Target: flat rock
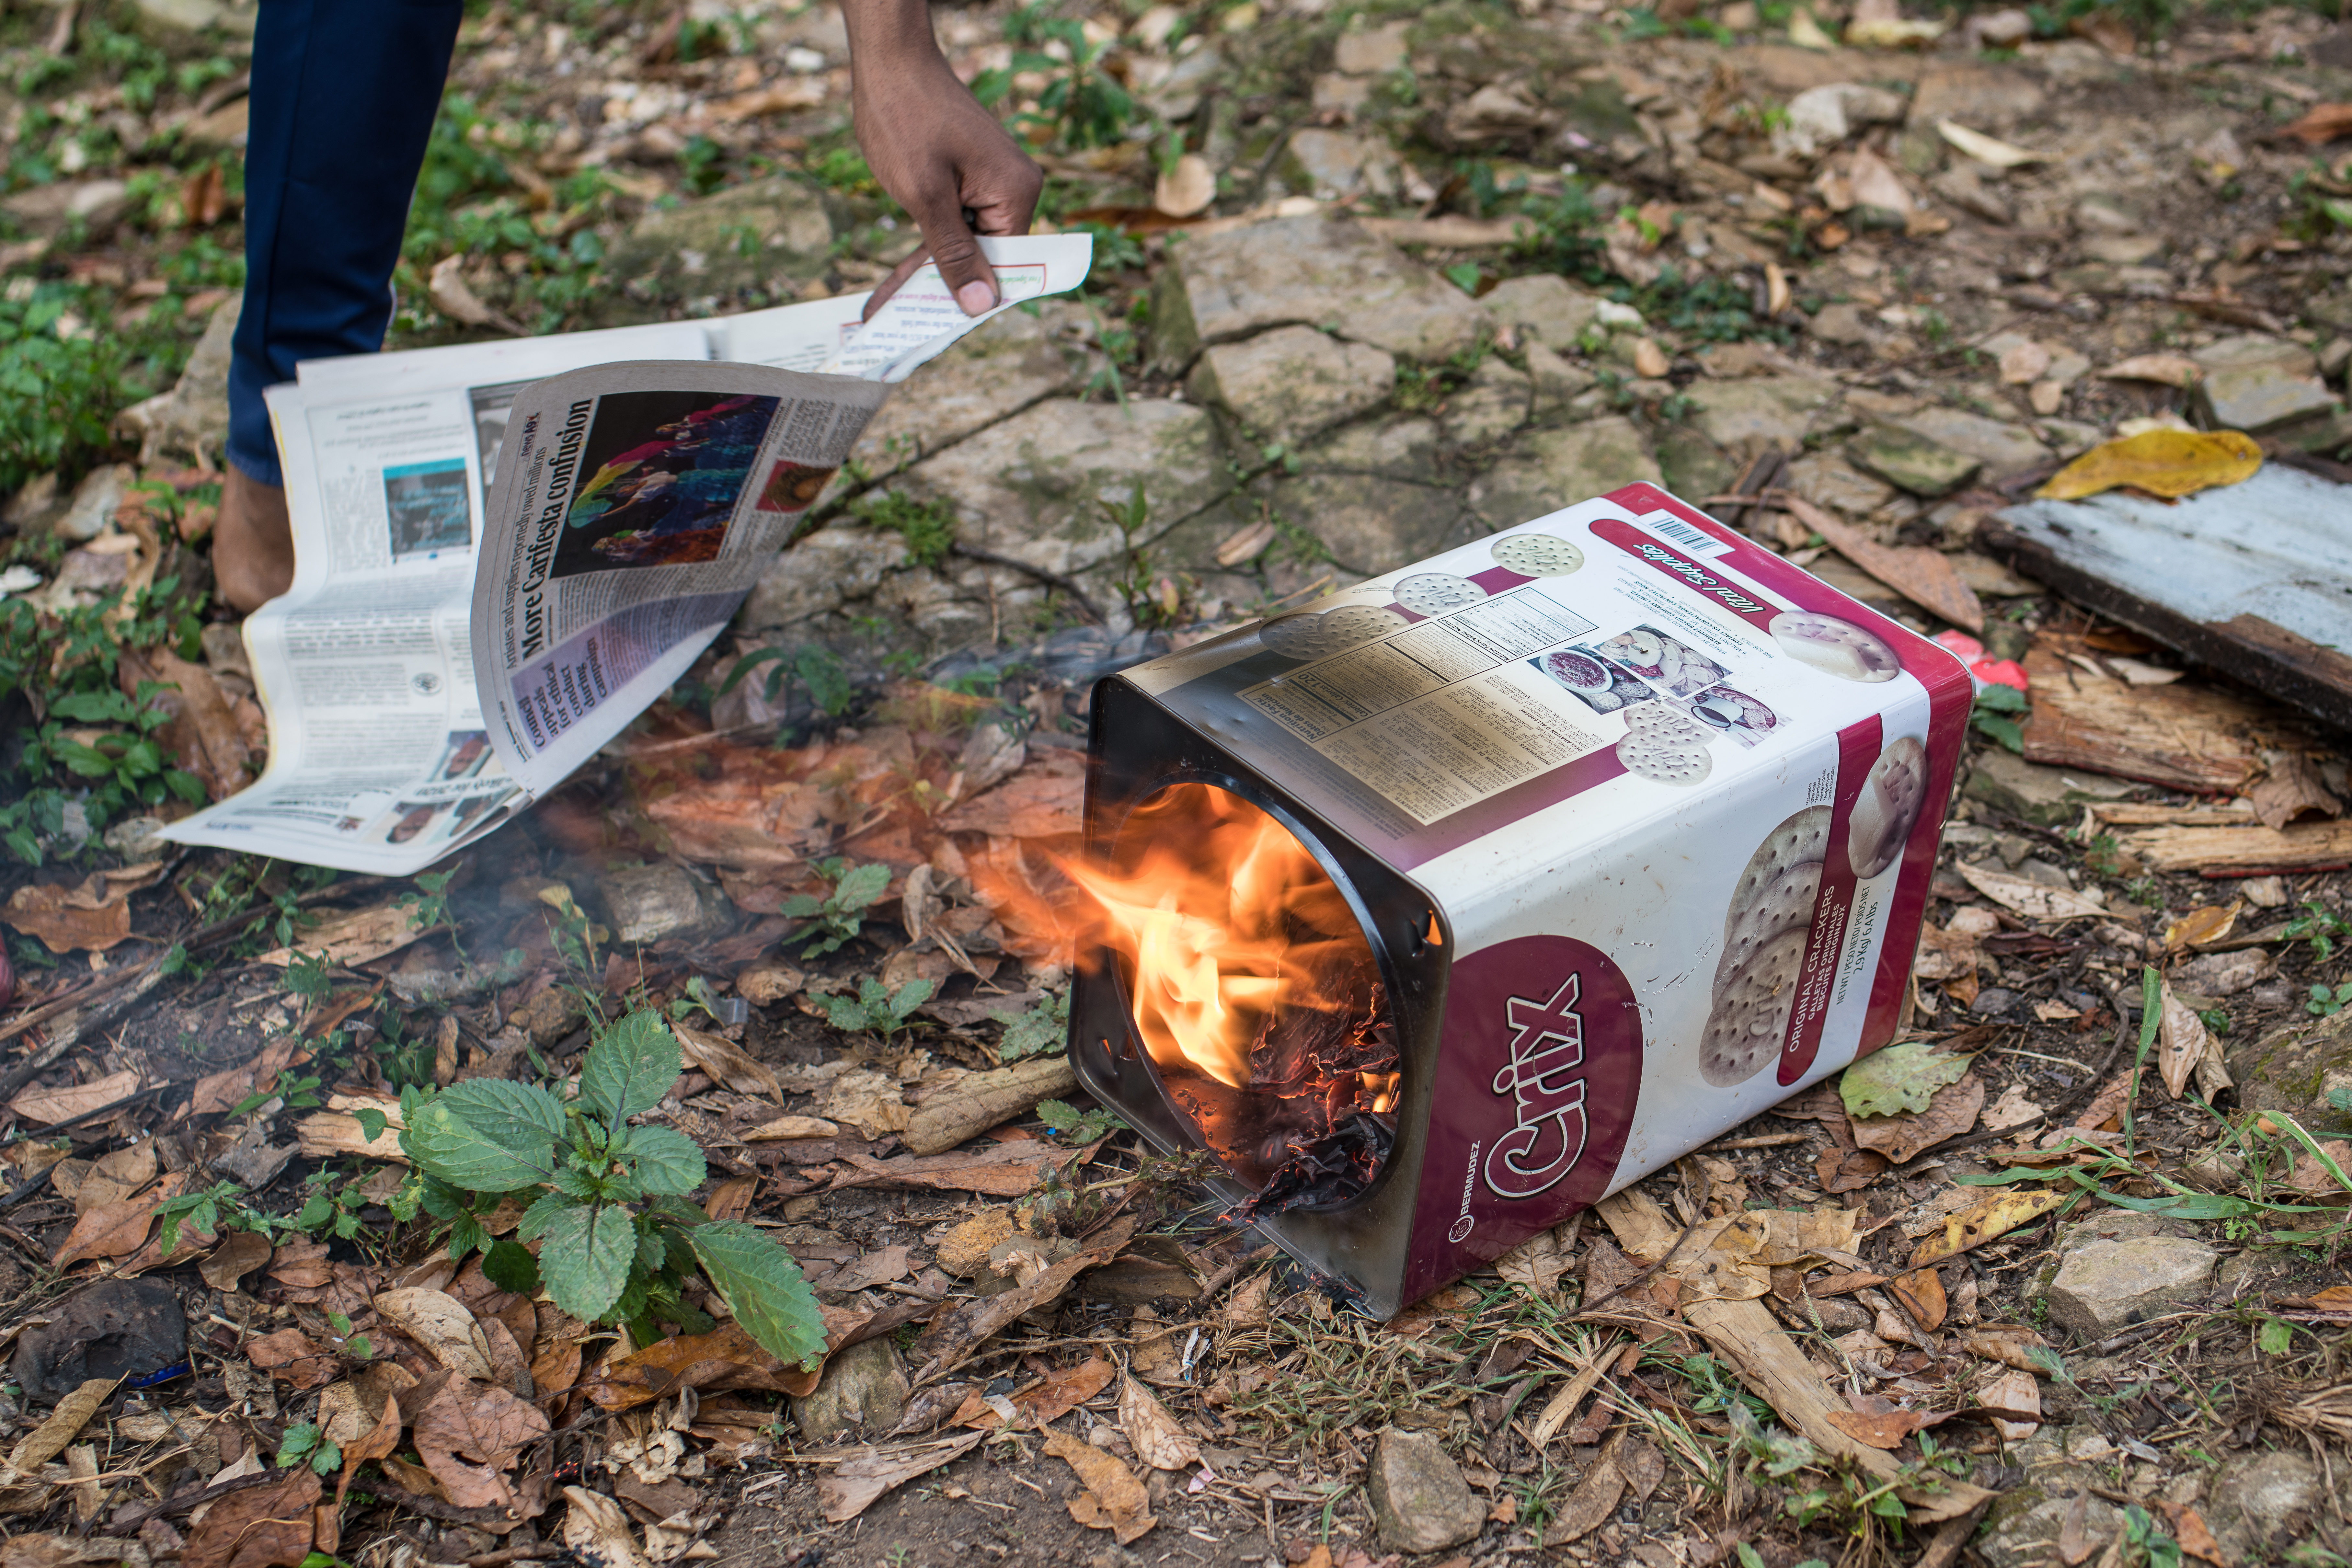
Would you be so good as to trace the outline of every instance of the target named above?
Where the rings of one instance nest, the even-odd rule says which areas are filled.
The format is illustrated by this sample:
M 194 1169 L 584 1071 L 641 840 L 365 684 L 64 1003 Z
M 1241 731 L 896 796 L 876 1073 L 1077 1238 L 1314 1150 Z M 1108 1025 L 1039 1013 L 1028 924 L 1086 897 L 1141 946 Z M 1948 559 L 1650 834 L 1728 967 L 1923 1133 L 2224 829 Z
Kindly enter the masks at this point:
M 241 307 L 241 293 L 217 305 L 173 389 L 125 410 L 124 422 L 138 428 L 145 461 L 163 455 L 194 456 L 201 452 L 216 458 L 225 447 L 229 416 L 227 382 L 233 336 Z
M 2077 1501 L 2083 1502 L 2083 1537 L 2102 1542 L 2115 1539 L 2124 1523 L 2121 1510 L 2094 1493 L 2084 1497 L 2092 1486 L 2104 1484 L 2104 1478 L 2090 1465 L 2067 1465 L 2051 1428 L 2046 1426 L 2009 1456 L 2015 1464 L 2026 1465 L 2030 1456 L 2041 1461 L 2026 1471 L 2026 1483 L 2005 1492 L 1995 1500 L 1971 1546 L 1991 1568 L 2032 1568 L 2059 1560 L 2058 1541 Z
M 1869 425 L 1847 444 L 1846 454 L 1855 464 L 1901 489 L 1929 499 L 1947 494 L 1973 480 L 1984 468 L 1980 459 L 1951 449 L 1913 430 L 1895 425 Z
M 1481 363 L 1469 379 L 1450 395 L 1443 412 L 1444 427 L 1448 438 L 1460 447 L 1486 446 L 1519 427 L 1529 417 L 1533 384 L 1530 375 L 1491 355 Z
M 1223 495 L 1233 485 L 1208 410 L 1171 400 L 1132 398 L 1121 405 L 1055 398 L 996 424 L 906 471 L 900 487 L 919 500 L 941 499 L 952 506 L 962 542 L 1065 575 L 1079 574 L 1122 555 L 1125 543 L 1097 502 L 1127 502 L 1140 485 L 1149 502 L 1150 519 L 1136 542 L 1142 543 Z
M 1934 134 L 1939 120 L 1952 119 L 1974 130 L 1998 132 L 2036 113 L 2045 102 L 2046 91 L 2033 75 L 2018 68 L 1975 64 L 1953 64 L 1931 66 L 1921 74 L 1910 107 L 1907 123 Z
M 2209 426 L 2259 435 L 2301 420 L 2334 411 L 2337 401 L 2316 375 L 2296 375 L 2273 363 L 2213 369 L 2197 385 L 2194 397 Z
M 1450 488 L 1412 483 L 1371 475 L 1308 473 L 1283 479 L 1273 488 L 1274 511 L 1296 521 L 1320 542 L 1337 565 L 1362 575 L 1373 575 L 1423 558 L 1466 541 L 1472 532 L 1458 493 Z
M 2003 748 L 1989 747 L 1976 755 L 1963 793 L 2028 822 L 2046 827 L 2078 822 L 2085 804 L 2129 796 L 2136 787 L 2124 781 L 2030 763 Z
M 2067 1256 L 2042 1289 L 2053 1321 L 2084 1337 L 2101 1337 L 2159 1313 L 2176 1304 L 2203 1297 L 2220 1256 L 2210 1247 L 2188 1238 L 2153 1237 L 2090 1243 Z
M 2274 957 L 2258 948 L 2235 952 L 2205 953 L 2179 963 L 2170 973 L 2180 989 L 2206 997 L 2226 997 L 2238 994 L 2277 973 Z
M 1853 516 L 1865 516 L 1895 499 L 1895 489 L 1834 453 L 1817 450 L 1790 461 L 1784 482 L 1789 490 L 1817 505 Z
M 1698 429 L 1719 447 L 1735 456 L 1748 456 L 1769 442 L 1795 451 L 1825 412 L 1834 405 L 1838 391 L 1835 382 L 1808 376 L 1778 376 L 1694 384 L 1688 393 L 1699 408 L 1693 421 Z
M 1324 200 L 1367 192 L 1381 195 L 1392 195 L 1398 185 L 1395 157 L 1384 142 L 1334 129 L 1306 127 L 1293 133 L 1282 168 L 1287 182 L 1302 192 Z
M 1233 343 L 1211 345 L 1201 353 L 1186 384 L 1192 401 L 1223 406 L 1254 434 L 1295 446 L 1328 427 L 1378 405 L 1388 398 L 1395 381 L 1395 359 L 1370 344 L 1344 342 L 1309 327 L 1285 327 Z
M 1409 22 L 1396 21 L 1386 25 L 1342 33 L 1335 42 L 1333 63 L 1338 71 L 1352 75 L 1377 76 L 1402 68 L 1407 57 Z
M 1381 1542 L 1392 1550 L 1411 1554 L 1431 1553 L 1461 1545 L 1476 1538 L 1485 1525 L 1486 1510 L 1437 1440 L 1425 1434 L 1391 1429 L 1381 1434 L 1368 1477 L 1368 1489 Z
M 1523 435 L 1512 451 L 1471 486 L 1469 503 L 1491 529 L 1507 528 L 1641 480 L 1662 484 L 1664 479 L 1645 436 L 1629 417 L 1613 415 L 1563 428 Z
M 2318 358 L 2304 344 L 2263 334 L 2248 333 L 2218 340 L 2193 351 L 2189 357 L 2208 372 L 2272 367 L 2292 376 L 2311 376 L 2319 374 Z
M 1019 309 L 1002 312 L 921 368 L 921 373 L 902 384 L 870 421 L 855 449 L 854 458 L 877 478 L 887 476 L 1044 399 L 1076 389 L 1085 360 L 1060 328 L 1075 313 L 1051 300 L 1035 316 Z
M 26 1329 L 17 1339 L 12 1375 L 33 1401 L 52 1403 L 94 1378 L 141 1377 L 173 1365 L 187 1357 L 184 1315 L 176 1293 L 167 1280 L 143 1279 L 102 1280 L 43 1308 L 43 1321 Z
M 1303 470 L 1309 472 L 1365 473 L 1426 483 L 1438 482 L 1437 458 L 1441 444 L 1437 422 L 1423 415 L 1392 415 L 1384 418 L 1360 422 L 1330 433 L 1319 443 L 1299 452 Z
M 1728 490 L 1738 477 L 1736 467 L 1699 431 L 1685 424 L 1669 424 L 1660 430 L 1655 442 L 1655 452 L 1664 485 L 1670 492 L 1696 505 L 1706 498 Z
M 641 866 L 616 868 L 598 876 L 597 882 L 615 941 L 628 944 L 648 944 L 672 936 L 691 937 L 720 934 L 731 925 L 724 899 L 712 888 L 675 862 L 666 859 Z
M 880 590 L 887 575 L 906 563 L 905 540 L 898 534 L 845 520 L 833 522 L 796 542 L 771 563 L 740 611 L 736 624 L 740 630 L 753 634 L 802 626 Z
M 55 235 L 78 220 L 93 240 L 108 234 L 130 209 L 131 200 L 129 184 L 117 179 L 95 179 L 87 181 L 37 185 L 0 199 L 0 211 L 36 235 Z
M 1535 390 L 1535 406 L 1538 414 L 1563 406 L 1598 384 L 1597 374 L 1581 363 L 1567 359 L 1538 340 L 1526 344 L 1526 359 Z
M 1895 422 L 1904 427 L 1952 451 L 1981 460 L 1986 479 L 1997 482 L 2048 461 L 2053 455 L 2047 446 L 2026 428 L 1955 407 L 1927 406 Z
M 783 280 L 802 281 L 821 276 L 830 259 L 834 233 L 817 187 L 802 180 L 776 176 L 735 186 L 672 209 L 648 212 L 614 245 L 605 262 L 608 276 L 627 280 L 630 293 L 644 300 L 675 300 L 727 295 Z
M 2239 1041 L 2224 1037 L 2225 1065 L 2238 1083 L 2242 1107 L 2246 1110 L 2290 1115 L 2313 1134 L 2335 1137 L 2352 1136 L 2352 1110 L 2339 1109 L 2335 1099 L 2340 1094 L 2352 1100 L 2352 1008 L 2328 1017 L 2301 1020 L 2254 1039 Z
M 2280 1450 L 2232 1458 L 2211 1480 L 2202 1513 L 2222 1548 L 2225 1561 L 2247 1563 L 2269 1559 L 2273 1550 L 2308 1542 L 2317 1545 L 2313 1531 L 2323 1524 L 2326 1498 L 2321 1472 L 2306 1454 Z
M 1479 300 L 1497 321 L 1518 329 L 1522 335 L 1532 339 L 1560 353 L 1572 351 L 1593 322 L 1599 300 L 1556 275 L 1538 273 L 1506 279 Z
M 803 1437 L 822 1443 L 860 1427 L 870 1433 L 887 1432 L 898 1423 L 910 1390 L 908 1376 L 890 1341 L 886 1337 L 865 1341 L 837 1353 L 828 1361 L 817 1387 L 809 1395 L 791 1400 L 792 1414 Z
M 1168 263 L 1154 284 L 1152 304 L 1156 347 L 1165 368 L 1181 370 L 1202 345 L 1231 342 L 1278 325 L 1328 327 L 1340 335 L 1416 361 L 1440 361 L 1470 348 L 1493 323 L 1488 312 L 1455 288 L 1353 221 L 1308 216 L 1270 221 L 1170 245 Z

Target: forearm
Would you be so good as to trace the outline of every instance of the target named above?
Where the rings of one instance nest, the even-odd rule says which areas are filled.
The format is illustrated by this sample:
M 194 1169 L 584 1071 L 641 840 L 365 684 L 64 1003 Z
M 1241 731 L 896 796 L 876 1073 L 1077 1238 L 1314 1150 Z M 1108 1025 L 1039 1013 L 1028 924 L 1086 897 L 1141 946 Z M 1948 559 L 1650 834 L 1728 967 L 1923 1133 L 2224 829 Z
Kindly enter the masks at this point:
M 926 67 L 946 68 L 932 29 L 928 0 L 844 0 L 844 16 L 850 42 L 853 74 L 860 79 L 872 70 L 900 70 Z

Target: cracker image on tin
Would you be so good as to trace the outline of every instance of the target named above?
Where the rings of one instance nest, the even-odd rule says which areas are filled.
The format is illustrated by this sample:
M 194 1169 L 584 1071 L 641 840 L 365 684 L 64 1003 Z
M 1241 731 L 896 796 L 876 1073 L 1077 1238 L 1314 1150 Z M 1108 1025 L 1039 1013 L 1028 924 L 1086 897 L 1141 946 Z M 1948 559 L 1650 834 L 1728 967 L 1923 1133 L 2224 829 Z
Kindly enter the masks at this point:
M 1629 773 L 1654 783 L 1686 787 L 1701 783 L 1713 770 L 1713 757 L 1703 742 L 1681 742 L 1656 739 L 1636 732 L 1621 741 L 1614 752 Z
M 1490 555 L 1497 564 L 1513 573 L 1528 577 L 1563 576 L 1572 574 L 1586 564 L 1584 552 L 1572 542 L 1552 535 L 1538 533 L 1519 533 L 1498 539 L 1490 547 Z
M 1723 680 L 1729 673 L 1726 668 L 1701 654 L 1678 638 L 1644 624 L 1598 644 L 1600 651 L 1650 681 L 1682 698 Z
M 1419 573 L 1402 579 L 1395 586 L 1396 603 L 1417 616 L 1433 616 L 1475 604 L 1489 596 L 1486 589 L 1468 578 L 1447 573 Z
M 1925 800 L 1928 760 L 1923 744 L 1916 738 L 1902 737 L 1886 746 L 1869 770 L 1849 819 L 1848 853 L 1856 878 L 1866 879 L 1878 876 L 1898 860 Z
M 1817 805 L 1792 815 L 1773 828 L 1751 856 L 1734 889 L 1725 921 L 1725 946 L 1717 968 L 1714 1003 L 1701 1042 L 1700 1072 L 1709 1084 L 1728 1088 L 1752 1078 L 1777 1058 L 1793 1004 L 1830 841 L 1832 815 L 1829 806 Z
M 1773 639 L 1790 658 L 1826 673 L 1861 683 L 1876 683 L 1891 679 L 1902 668 L 1894 648 L 1874 634 L 1847 620 L 1809 612 L 1790 611 L 1773 616 L 1767 629 Z
M 1572 647 L 1533 658 L 1528 663 L 1599 713 L 1617 712 L 1635 704 L 1657 700 L 1655 692 L 1644 682 L 1589 647 Z
M 1321 612 L 1306 611 L 1281 616 L 1267 623 L 1259 635 L 1263 645 L 1283 657 L 1302 661 L 1319 659 L 1404 628 L 1410 624 L 1393 610 L 1382 605 L 1353 605 Z

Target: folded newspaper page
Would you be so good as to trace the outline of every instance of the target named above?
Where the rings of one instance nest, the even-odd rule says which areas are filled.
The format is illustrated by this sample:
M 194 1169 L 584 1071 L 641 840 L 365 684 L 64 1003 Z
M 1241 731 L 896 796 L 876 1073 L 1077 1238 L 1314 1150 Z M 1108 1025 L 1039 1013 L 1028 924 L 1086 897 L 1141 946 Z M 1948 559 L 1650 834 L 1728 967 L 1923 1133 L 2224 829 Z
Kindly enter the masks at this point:
M 866 322 L 864 292 L 730 317 L 304 363 L 298 380 L 267 394 L 286 478 L 298 566 L 290 589 L 245 621 L 245 640 L 271 734 L 268 767 L 251 787 L 166 829 L 170 839 L 360 872 L 406 876 L 487 834 L 588 758 L 676 681 L 717 636 L 825 487 L 894 384 L 992 317 L 964 318 L 934 267 L 924 267 Z M 1076 287 L 1091 265 L 1088 236 L 983 238 L 1006 308 Z

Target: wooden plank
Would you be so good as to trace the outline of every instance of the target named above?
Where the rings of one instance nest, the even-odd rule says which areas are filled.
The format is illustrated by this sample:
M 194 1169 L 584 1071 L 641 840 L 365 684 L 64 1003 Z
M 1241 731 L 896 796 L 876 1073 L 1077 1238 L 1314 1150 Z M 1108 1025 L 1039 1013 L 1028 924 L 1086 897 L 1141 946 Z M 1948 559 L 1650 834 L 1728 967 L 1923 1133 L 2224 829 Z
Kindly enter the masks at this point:
M 2340 728 L 2352 729 L 2352 658 L 2336 650 L 2352 647 L 2352 489 L 2272 463 L 2242 484 L 2209 490 L 2173 504 L 2113 492 L 2077 502 L 2028 501 L 1989 519 L 1979 538 L 2020 571 L 2078 602 Z
M 2155 872 L 2193 870 L 2216 875 L 2244 875 L 2293 870 L 2302 871 L 2352 865 L 2352 820 L 2297 825 L 2279 831 L 2257 824 L 2242 826 L 2159 826 L 2117 835 L 2118 847 Z
M 2271 713 L 2227 692 L 2189 685 L 2134 686 L 2084 670 L 2046 637 L 2029 651 L 2025 661 L 2033 705 L 2023 735 L 2024 756 L 2038 764 L 2083 769 L 2205 794 L 2236 794 L 2250 786 L 2265 771 L 2261 751 L 2284 713 Z

